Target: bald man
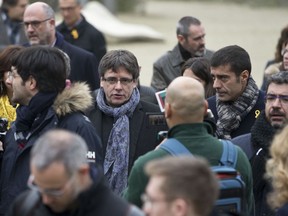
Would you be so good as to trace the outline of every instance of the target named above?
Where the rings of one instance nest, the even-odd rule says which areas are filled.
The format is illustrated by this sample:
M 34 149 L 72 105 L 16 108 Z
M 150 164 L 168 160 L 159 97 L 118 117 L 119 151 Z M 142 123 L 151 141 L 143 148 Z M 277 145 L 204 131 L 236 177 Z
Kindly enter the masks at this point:
M 91 91 L 99 88 L 100 80 L 99 82 L 98 68 L 99 62 L 93 54 L 85 50 L 75 46 L 65 41 L 63 35 L 56 31 L 56 26 L 55 15 L 53 9 L 47 4 L 43 2 L 35 2 L 27 7 L 24 13 L 23 21 L 26 35 L 29 41 L 29 46 L 38 45 L 46 45 L 58 48 L 66 53 L 70 58 L 71 72 L 69 78 L 72 82 L 77 81 L 83 81 L 90 85 Z
M 202 122 L 207 111 L 207 103 L 205 99 L 204 90 L 203 86 L 200 82 L 193 78 L 187 77 L 178 77 L 171 82 L 167 89 L 165 104 L 165 117 L 169 127 L 168 138 L 175 138 L 185 146 L 194 155 L 202 156 L 207 159 L 211 166 L 219 165 L 219 163 L 222 153 L 222 144 L 219 140 L 208 133 L 211 127 L 208 123 Z M 148 178 L 144 172 L 144 166 L 151 160 L 169 155 L 170 154 L 160 147 L 155 150 L 147 153 L 136 160 L 129 177 L 128 186 L 124 193 L 124 197 L 130 202 L 142 207 L 141 194 L 145 193 L 145 188 L 148 182 Z M 254 200 L 252 190 L 252 178 L 251 169 L 247 158 L 241 149 L 237 147 L 238 155 L 236 168 L 240 173 L 246 185 L 246 197 L 248 209 L 252 211 Z

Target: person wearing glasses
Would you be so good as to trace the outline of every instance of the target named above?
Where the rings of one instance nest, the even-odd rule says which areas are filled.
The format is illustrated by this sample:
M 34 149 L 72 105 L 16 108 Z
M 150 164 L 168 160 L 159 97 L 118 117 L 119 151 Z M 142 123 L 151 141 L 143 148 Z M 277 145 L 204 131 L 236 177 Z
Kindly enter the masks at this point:
M 163 115 L 157 105 L 140 100 L 140 94 L 137 87 L 140 69 L 138 62 L 134 54 L 127 50 L 113 50 L 106 53 L 101 60 L 99 66 L 99 71 L 101 78 L 101 88 L 97 91 L 95 100 L 96 102 L 94 107 L 88 115 L 95 127 L 101 138 L 105 155 L 104 164 L 104 172 L 109 182 L 110 186 L 115 193 L 120 194 L 126 188 L 128 175 L 133 164 L 136 159 L 147 152 L 152 150 L 158 145 L 157 136 L 159 131 L 167 130 L 167 126 Z
M 2 3 L 0 10 L 0 27 L 1 31 L 0 38 L 0 52 L 9 45 L 20 45 L 28 42 L 23 26 L 21 24 L 23 20 L 23 16 L 25 9 L 28 4 L 28 0 L 3 0 Z
M 267 89 L 265 97 L 265 112 L 262 112 L 256 120 L 252 128 L 250 133 L 232 139 L 233 143 L 240 146 L 244 151 L 249 159 L 252 167 L 253 177 L 253 186 L 256 208 L 256 216 L 265 215 L 274 215 L 275 213 L 271 209 L 267 203 L 267 195 L 270 191 L 270 185 L 268 181 L 264 180 L 264 177 L 266 160 L 270 157 L 269 152 L 269 148 L 273 139 L 275 134 L 280 131 L 287 125 L 288 121 L 288 71 L 283 71 L 275 74 L 268 78 L 267 83 Z
M 87 109 L 92 106 L 93 102 L 91 92 L 87 84 L 78 82 L 67 85 L 67 78 L 70 72 L 70 67 L 68 55 L 56 48 L 45 46 L 33 46 L 22 49 L 11 62 L 12 67 L 8 74 L 7 82 L 12 86 L 13 92 L 11 102 L 19 104 L 16 111 L 16 120 L 7 133 L 4 142 L 4 151 L 2 159 L 2 166 L 0 174 L 0 194 L 1 198 L 0 207 L 0 215 L 6 214 L 9 206 L 19 193 L 27 189 L 26 183 L 30 173 L 29 164 L 30 152 L 36 140 L 40 135 L 49 130 L 55 128 L 62 128 L 76 133 L 83 137 L 87 143 L 88 149 L 85 155 L 92 165 L 98 164 L 102 166 L 103 162 L 102 149 L 102 145 L 99 137 L 92 124 L 84 114 Z
M 60 0 L 59 5 L 60 13 L 63 19 L 63 21 L 55 28 L 64 36 L 65 40 L 72 44 L 93 53 L 96 57 L 99 62 L 106 52 L 106 42 L 104 37 L 102 33 L 87 21 L 81 13 L 82 8 L 87 1 L 85 0 Z
M 181 68 L 185 62 L 190 58 L 197 57 L 205 57 L 210 59 L 213 53 L 214 52 L 205 48 L 206 44 L 205 39 L 206 33 L 201 21 L 194 17 L 190 16 L 185 16 L 180 19 L 177 24 L 176 33 L 178 44 L 170 51 L 161 56 L 153 65 L 153 73 L 151 82 L 151 86 L 157 91 L 165 90 L 172 80 L 181 75 Z
M 102 216 L 144 216 L 140 209 L 128 203 L 124 200 L 113 193 L 106 183 L 106 180 L 100 167 L 91 167 L 86 157 L 87 145 L 83 138 L 75 133 L 59 129 L 49 131 L 40 137 L 35 143 L 31 151 L 31 158 L 30 163 L 31 173 L 27 184 L 30 189 L 20 195 L 12 205 L 7 216 L 46 216 L 59 215 L 90 216 L 95 215 Z
M 9 72 L 11 69 L 11 64 L 12 58 L 13 58 L 23 49 L 25 49 L 21 46 L 13 45 L 8 45 L 0 54 L 0 106 L 0 116 L 1 120 L 2 120 L 6 119 L 8 124 L 7 125 L 7 129 L 9 129 L 12 122 L 15 121 L 16 117 L 16 104 L 12 103 L 11 99 L 13 95 L 13 90 L 11 85 L 7 80 Z M 0 128 L 0 132 L 4 132 L 1 127 Z M 0 125 L 2 126 L 1 122 Z
M 70 57 L 71 71 L 69 78 L 72 82 L 79 81 L 83 81 L 90 85 L 91 90 L 99 89 L 99 85 L 98 66 L 99 62 L 93 54 L 87 51 L 73 45 L 65 41 L 63 35 L 56 31 L 56 26 L 55 15 L 53 9 L 47 4 L 43 2 L 35 2 L 27 7 L 24 13 L 24 17 L 23 22 L 25 29 L 26 34 L 29 40 L 29 45 L 46 45 L 59 48 L 66 53 Z
M 145 193 L 143 193 L 141 197 L 143 204 L 142 208 L 146 215 L 147 216 L 162 216 L 166 215 L 175 216 L 209 216 L 218 197 L 219 191 L 218 181 L 215 175 L 212 171 L 207 161 L 201 157 L 182 156 L 176 157 L 172 156 L 168 156 L 163 158 L 150 161 L 145 166 L 145 172 L 149 178 L 149 181 L 146 187 Z

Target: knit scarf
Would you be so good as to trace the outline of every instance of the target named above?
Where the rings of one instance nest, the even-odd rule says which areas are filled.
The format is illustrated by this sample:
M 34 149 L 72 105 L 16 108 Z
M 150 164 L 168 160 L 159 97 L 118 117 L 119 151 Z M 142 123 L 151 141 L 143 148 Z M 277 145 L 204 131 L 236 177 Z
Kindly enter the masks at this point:
M 130 138 L 129 125 L 129 117 L 132 117 L 134 111 L 140 100 L 140 94 L 137 88 L 134 88 L 133 92 L 128 102 L 119 107 L 111 107 L 105 103 L 104 94 L 103 88 L 100 88 L 96 99 L 100 110 L 106 115 L 114 117 L 115 122 L 110 133 L 107 144 L 105 157 L 104 162 L 104 173 L 108 180 L 111 188 L 115 193 L 120 194 L 125 189 L 127 185 L 128 175 L 129 151 Z
M 52 92 L 48 93 L 39 92 L 34 96 L 33 96 L 28 105 L 29 106 L 21 105 L 19 106 L 16 111 L 16 116 L 15 126 L 16 130 L 14 135 L 17 143 L 18 143 L 19 147 L 24 147 L 27 142 L 28 138 L 30 137 L 31 133 L 32 126 L 35 121 L 36 117 L 37 117 L 46 110 L 50 107 L 51 107 L 57 95 L 57 93 L 56 92 Z
M 251 110 L 252 110 L 256 103 L 258 98 L 259 92 L 258 88 L 255 82 L 251 76 L 248 81 L 248 84 L 245 89 L 241 96 L 239 96 L 237 100 L 233 102 L 221 102 L 216 95 L 216 104 L 218 115 L 217 128 L 216 133 L 219 138 L 226 139 L 231 139 L 230 135 L 232 131 L 237 129 L 240 125 L 241 122 Z

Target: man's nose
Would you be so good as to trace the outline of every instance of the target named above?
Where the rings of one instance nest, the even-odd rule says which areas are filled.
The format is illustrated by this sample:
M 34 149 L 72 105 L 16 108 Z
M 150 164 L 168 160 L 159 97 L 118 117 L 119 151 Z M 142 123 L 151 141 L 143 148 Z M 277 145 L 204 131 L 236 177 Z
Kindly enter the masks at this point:
M 218 89 L 221 88 L 222 84 L 220 80 L 216 78 L 215 78 L 213 82 L 213 87 L 214 89 Z

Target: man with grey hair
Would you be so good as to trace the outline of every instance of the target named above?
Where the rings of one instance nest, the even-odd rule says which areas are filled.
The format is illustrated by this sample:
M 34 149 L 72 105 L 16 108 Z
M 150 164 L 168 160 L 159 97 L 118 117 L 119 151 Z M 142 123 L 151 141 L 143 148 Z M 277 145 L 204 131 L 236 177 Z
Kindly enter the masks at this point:
M 24 13 L 23 24 L 24 22 L 25 30 L 26 34 L 29 40 L 29 45 L 47 45 L 58 48 L 67 53 L 68 56 L 70 57 L 71 71 L 69 78 L 72 82 L 77 81 L 84 81 L 88 83 L 92 91 L 99 88 L 98 64 L 99 62 L 93 54 L 73 45 L 65 41 L 63 35 L 56 31 L 56 26 L 55 15 L 53 9 L 47 4 L 43 2 L 35 2 L 27 7 Z
M 15 216 L 21 215 L 38 216 L 58 215 L 91 216 L 89 215 L 110 216 L 143 216 L 144 214 L 136 207 L 131 205 L 116 195 L 108 188 L 101 170 L 102 168 L 90 166 L 86 157 L 87 147 L 85 141 L 77 134 L 67 131 L 58 129 L 49 131 L 40 137 L 36 142 L 31 152 L 31 157 L 30 164 L 31 174 L 28 181 L 28 185 L 31 190 L 25 192 L 18 197 L 10 209 L 8 215 Z
M 205 37 L 206 35 L 205 30 L 201 22 L 197 18 L 190 16 L 186 16 L 181 18 L 178 22 L 176 32 L 178 43 L 173 49 L 172 51 L 169 51 L 159 58 L 153 65 L 153 74 L 152 78 L 151 85 L 156 91 L 164 90 L 169 85 L 172 80 L 181 75 L 181 68 L 185 62 L 190 58 L 197 57 L 205 57 L 210 59 L 213 53 L 213 52 L 205 48 Z
M 64 37 L 66 41 L 74 45 L 82 48 L 94 54 L 99 62 L 106 52 L 106 42 L 104 37 L 102 33 L 87 21 L 81 13 L 81 11 L 85 4 L 87 0 L 59 0 L 59 5 L 60 13 L 62 16 L 63 20 L 56 28 Z

